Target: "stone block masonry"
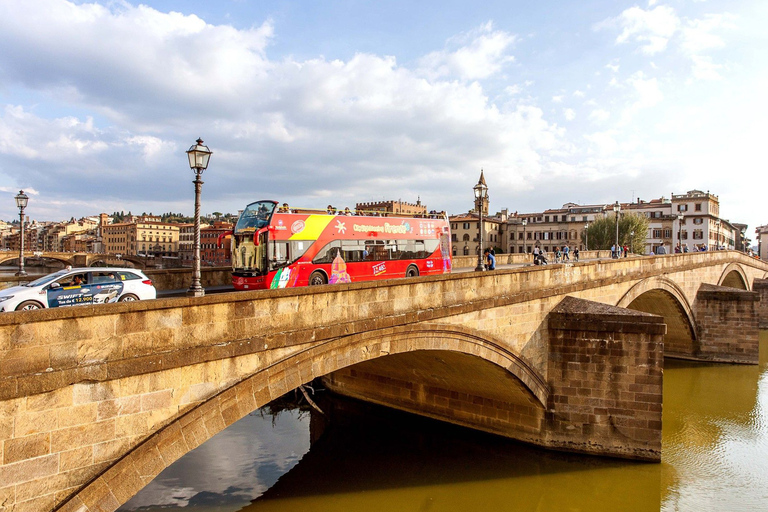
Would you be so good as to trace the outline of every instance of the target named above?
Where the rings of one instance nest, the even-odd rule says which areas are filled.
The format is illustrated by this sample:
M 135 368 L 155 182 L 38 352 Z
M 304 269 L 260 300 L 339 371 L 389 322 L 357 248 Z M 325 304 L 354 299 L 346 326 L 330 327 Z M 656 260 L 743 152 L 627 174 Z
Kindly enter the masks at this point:
M 696 296 L 695 306 L 697 325 L 697 333 L 699 349 L 696 357 L 700 360 L 748 364 L 758 364 L 759 354 L 759 331 L 758 310 L 760 303 L 760 293 L 738 289 L 707 284 L 702 284 Z
M 757 306 L 759 329 L 768 329 L 768 279 L 755 279 L 753 285 L 753 290 L 759 294 L 760 300 Z
M 663 338 L 666 328 L 662 317 L 566 296 L 548 316 L 549 344 L 549 360 L 548 381 L 551 389 L 547 409 L 545 429 L 546 445 L 560 449 L 657 461 L 661 458 L 662 395 L 663 373 Z

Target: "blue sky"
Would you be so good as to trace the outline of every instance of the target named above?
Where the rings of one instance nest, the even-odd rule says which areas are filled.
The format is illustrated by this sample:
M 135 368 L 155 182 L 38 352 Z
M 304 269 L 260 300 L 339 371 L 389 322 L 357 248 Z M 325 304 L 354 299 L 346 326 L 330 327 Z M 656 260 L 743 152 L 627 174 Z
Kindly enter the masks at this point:
M 28 213 L 37 220 L 55 220 L 118 210 L 193 213 L 193 184 L 184 151 L 201 136 L 214 152 L 204 177 L 203 212 L 235 212 L 253 200 L 271 198 L 298 206 L 353 206 L 356 201 L 420 198 L 431 208 L 457 213 L 471 208 L 472 187 L 483 167 L 490 189 L 491 209 L 527 212 L 558 207 L 567 202 L 598 203 L 656 198 L 699 188 L 720 195 L 722 217 L 754 226 L 767 223 L 764 141 L 768 83 L 768 1 L 606 1 L 494 2 L 218 1 L 85 2 L 58 0 L 1 0 L 5 13 L 0 22 L 0 193 L 0 219 L 17 216 L 12 197 L 20 188 L 32 192 Z

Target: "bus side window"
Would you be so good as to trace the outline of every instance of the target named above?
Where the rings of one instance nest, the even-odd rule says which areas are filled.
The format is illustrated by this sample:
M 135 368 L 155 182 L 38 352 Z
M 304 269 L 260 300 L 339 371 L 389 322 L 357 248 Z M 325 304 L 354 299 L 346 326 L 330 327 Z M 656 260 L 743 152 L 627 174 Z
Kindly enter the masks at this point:
M 364 260 L 364 244 L 362 241 L 352 240 L 347 240 L 341 242 L 342 257 L 347 262 L 359 262 Z
M 331 264 L 341 246 L 339 241 L 332 241 L 327 244 L 322 248 L 318 251 L 317 255 L 313 258 L 312 262 L 315 264 Z
M 272 247 L 271 264 L 272 268 L 277 268 L 285 265 L 289 262 L 288 247 L 288 242 L 273 242 Z

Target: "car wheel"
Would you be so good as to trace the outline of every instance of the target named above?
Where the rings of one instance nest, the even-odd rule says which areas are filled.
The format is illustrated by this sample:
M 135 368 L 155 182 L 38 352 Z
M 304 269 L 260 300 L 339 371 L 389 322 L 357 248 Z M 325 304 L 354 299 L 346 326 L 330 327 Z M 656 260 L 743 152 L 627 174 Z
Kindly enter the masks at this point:
M 406 277 L 415 277 L 419 276 L 419 271 L 417 267 L 412 265 L 410 266 L 409 266 L 406 272 Z
M 127 302 L 138 301 L 139 299 L 136 295 L 132 294 L 126 294 L 122 296 L 121 296 L 118 301 L 121 302 Z
M 321 285 L 327 284 L 327 279 L 324 273 L 319 271 L 315 271 L 310 275 L 309 284 L 310 286 Z
M 32 300 L 28 300 L 23 302 L 16 307 L 16 311 L 27 310 L 32 310 L 43 309 L 43 306 L 37 302 Z

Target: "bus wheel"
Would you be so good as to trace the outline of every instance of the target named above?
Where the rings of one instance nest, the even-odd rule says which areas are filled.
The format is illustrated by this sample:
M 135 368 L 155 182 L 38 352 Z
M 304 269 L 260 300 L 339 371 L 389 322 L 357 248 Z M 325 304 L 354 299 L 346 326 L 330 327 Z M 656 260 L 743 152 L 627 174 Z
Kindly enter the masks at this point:
M 415 277 L 419 276 L 419 271 L 417 267 L 413 265 L 412 265 L 410 266 L 409 266 L 406 272 L 406 277 Z
M 310 275 L 309 284 L 310 286 L 321 285 L 327 284 L 327 279 L 324 273 L 320 271 L 315 271 Z

